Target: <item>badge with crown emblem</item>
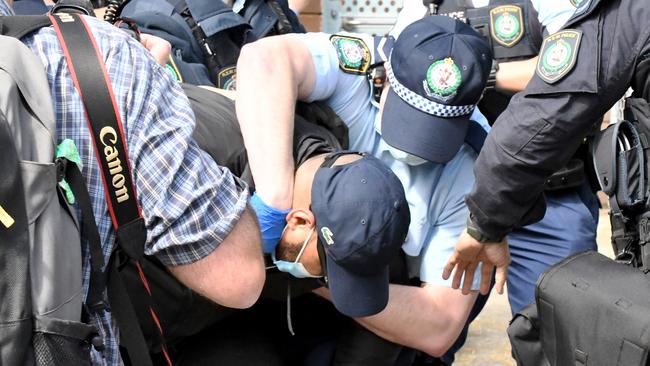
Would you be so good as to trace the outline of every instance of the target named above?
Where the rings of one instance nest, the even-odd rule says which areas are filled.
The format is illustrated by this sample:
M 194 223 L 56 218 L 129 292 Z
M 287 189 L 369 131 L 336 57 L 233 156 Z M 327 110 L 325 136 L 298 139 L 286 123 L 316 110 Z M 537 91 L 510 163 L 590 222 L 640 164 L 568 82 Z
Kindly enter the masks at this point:
M 462 76 L 460 70 L 451 57 L 449 57 L 442 60 L 438 60 L 430 65 L 426 73 L 426 78 L 423 82 L 423 85 L 425 92 L 429 97 L 445 102 L 449 100 L 455 96 L 462 82 Z
M 575 66 L 581 40 L 582 32 L 575 30 L 564 30 L 547 37 L 544 41 L 541 49 L 536 71 L 538 76 L 548 83 L 552 84 L 560 80 L 570 72 Z
M 524 34 L 524 30 L 523 13 L 521 7 L 514 5 L 505 5 L 496 7 L 490 10 L 490 30 L 492 38 L 499 44 L 505 47 L 512 47 L 520 41 Z
M 348 73 L 357 74 L 364 74 L 367 72 L 370 65 L 371 56 L 369 48 L 363 40 L 355 37 L 336 35 L 330 37 L 331 44 L 335 47 L 338 57 L 341 70 Z

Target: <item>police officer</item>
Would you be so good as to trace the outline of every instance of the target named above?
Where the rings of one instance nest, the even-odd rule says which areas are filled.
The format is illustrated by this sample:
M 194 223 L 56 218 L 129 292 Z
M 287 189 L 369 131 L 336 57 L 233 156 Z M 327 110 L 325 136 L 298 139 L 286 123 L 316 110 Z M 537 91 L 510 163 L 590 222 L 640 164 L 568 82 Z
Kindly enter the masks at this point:
M 650 15 L 646 3 L 632 1 L 608 2 L 596 0 L 584 0 L 576 3 L 576 11 L 563 29 L 544 40 L 534 77 L 524 91 L 516 95 L 507 109 L 499 118 L 477 162 L 476 169 L 477 181 L 467 200 L 470 212 L 466 230 L 460 238 L 443 274 L 448 278 L 452 269 L 459 268 L 458 275 L 480 262 L 490 267 L 495 266 L 503 271 L 509 265 L 509 251 L 504 239 L 514 228 L 540 220 L 545 212 L 543 189 L 546 179 L 556 168 L 569 160 L 594 124 L 624 93 L 630 85 L 637 96 L 648 99 Z M 482 292 L 488 290 L 488 282 L 481 285 Z M 500 277 L 497 281 L 500 285 L 506 278 Z M 472 274 L 468 273 L 467 281 L 471 280 Z
M 468 1 L 445 0 L 432 2 L 437 4 L 433 9 L 439 13 L 466 21 L 491 40 L 495 57 L 487 90 L 478 106 L 492 124 L 507 106 L 513 94 L 523 89 L 533 74 L 543 33 L 551 34 L 557 31 L 576 10 L 576 1 L 566 0 L 553 2 L 531 1 Z M 582 161 L 574 159 L 570 165 L 548 178 L 545 192 L 548 208 L 544 217 L 540 222 L 514 230 L 508 237 L 513 260 L 508 273 L 508 293 L 512 313 L 515 314 L 534 300 L 534 290 L 537 279 L 544 270 L 572 253 L 596 248 L 595 234 L 598 215 L 597 199 L 590 190 L 585 178 Z M 428 12 L 422 5 L 419 10 L 406 9 L 414 16 Z
M 371 152 L 385 162 L 398 176 L 405 188 L 412 219 L 407 239 L 402 248 L 406 252 L 411 276 L 421 281 L 421 286 L 391 285 L 388 307 L 376 316 L 356 319 L 364 326 L 386 339 L 439 356 L 451 346 L 462 329 L 476 297 L 465 298 L 442 280 L 438 272 L 445 265 L 437 260 L 447 252 L 449 239 L 458 233 L 459 218 L 466 216 L 463 200 L 472 177 L 474 150 L 464 142 L 472 120 L 481 117 L 473 112 L 489 72 L 491 56 L 485 41 L 465 24 L 445 17 L 427 17 L 406 27 L 392 48 L 390 60 L 385 63 L 388 80 L 377 108 L 366 75 L 376 49 L 386 50 L 369 46 L 371 40 L 360 35 L 328 35 L 319 33 L 270 37 L 245 46 L 238 63 L 240 74 L 237 92 L 237 111 L 260 201 L 279 217 L 281 231 L 288 202 L 293 186 L 292 176 L 291 137 L 293 106 L 297 99 L 309 101 L 324 100 L 349 127 L 350 148 Z
M 236 63 L 241 47 L 245 44 L 267 36 L 305 31 L 295 14 L 289 8 L 286 0 L 213 1 L 209 0 L 192 1 L 174 0 L 117 0 L 112 3 L 123 3 L 119 16 L 136 22 L 141 32 L 155 35 L 165 39 L 172 44 L 172 53 L 166 68 L 178 81 L 198 85 L 208 85 L 230 90 L 234 90 L 236 85 Z M 108 19 L 117 19 L 111 13 L 109 4 Z

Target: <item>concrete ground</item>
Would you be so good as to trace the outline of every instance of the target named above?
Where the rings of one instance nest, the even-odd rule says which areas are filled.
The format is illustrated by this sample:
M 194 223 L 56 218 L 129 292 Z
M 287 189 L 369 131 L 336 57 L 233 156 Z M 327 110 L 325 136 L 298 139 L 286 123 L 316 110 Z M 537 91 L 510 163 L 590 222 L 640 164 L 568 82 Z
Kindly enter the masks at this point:
M 511 317 L 510 310 L 506 295 L 499 295 L 495 292 L 490 298 L 485 308 L 471 326 L 467 342 L 456 358 L 455 366 L 517 366 L 511 357 L 510 346 L 506 332 L 506 328 Z M 610 243 L 611 232 L 607 210 L 603 209 L 600 214 L 597 239 L 600 252 L 610 256 L 613 254 Z

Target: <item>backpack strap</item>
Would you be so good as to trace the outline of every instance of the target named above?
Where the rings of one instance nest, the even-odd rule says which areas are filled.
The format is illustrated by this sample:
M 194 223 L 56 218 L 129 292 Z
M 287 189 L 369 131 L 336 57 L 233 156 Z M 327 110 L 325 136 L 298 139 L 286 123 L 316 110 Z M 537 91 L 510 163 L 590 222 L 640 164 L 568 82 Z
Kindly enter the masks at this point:
M 135 317 L 133 308 L 129 300 L 120 276 L 120 269 L 124 261 L 130 259 L 134 260 L 139 271 L 144 288 L 149 295 L 149 311 L 155 321 L 157 317 L 153 309 L 148 282 L 138 262 L 143 257 L 146 231 L 135 191 L 126 146 L 126 142 L 120 116 L 103 60 L 90 30 L 83 17 L 77 14 L 60 13 L 49 15 L 63 49 L 76 88 L 82 99 L 96 155 L 100 168 L 109 211 L 116 237 L 117 246 L 112 256 L 108 284 L 109 300 L 122 337 L 121 344 L 125 346 L 132 364 L 141 365 L 152 365 L 147 347 Z M 160 324 L 156 322 L 160 333 L 162 348 L 170 366 L 171 362 L 168 356 Z
M 40 15 L 36 16 L 0 16 L 0 34 L 13 37 L 19 39 L 43 27 L 51 26 L 51 20 L 47 16 Z

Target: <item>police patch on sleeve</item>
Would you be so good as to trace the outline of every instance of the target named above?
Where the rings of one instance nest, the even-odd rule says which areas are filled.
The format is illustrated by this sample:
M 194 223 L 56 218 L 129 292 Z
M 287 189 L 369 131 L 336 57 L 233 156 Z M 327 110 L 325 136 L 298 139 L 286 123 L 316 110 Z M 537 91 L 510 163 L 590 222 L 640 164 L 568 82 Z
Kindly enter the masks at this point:
M 335 47 L 338 56 L 340 69 L 346 73 L 359 74 L 365 74 L 369 68 L 370 64 L 371 56 L 369 48 L 363 40 L 355 37 L 336 35 L 330 37 L 331 44 Z
M 494 8 L 490 10 L 490 30 L 492 38 L 499 44 L 505 47 L 512 47 L 520 41 L 524 34 L 524 29 L 523 12 L 521 7 L 514 5 L 502 5 Z
M 546 38 L 542 45 L 535 73 L 547 83 L 552 84 L 560 80 L 570 72 L 575 66 L 582 36 L 582 32 L 575 30 L 563 30 L 552 35 Z
M 217 87 L 221 89 L 229 90 L 233 91 L 236 90 L 236 66 L 231 66 L 222 69 L 218 72 L 217 79 Z

